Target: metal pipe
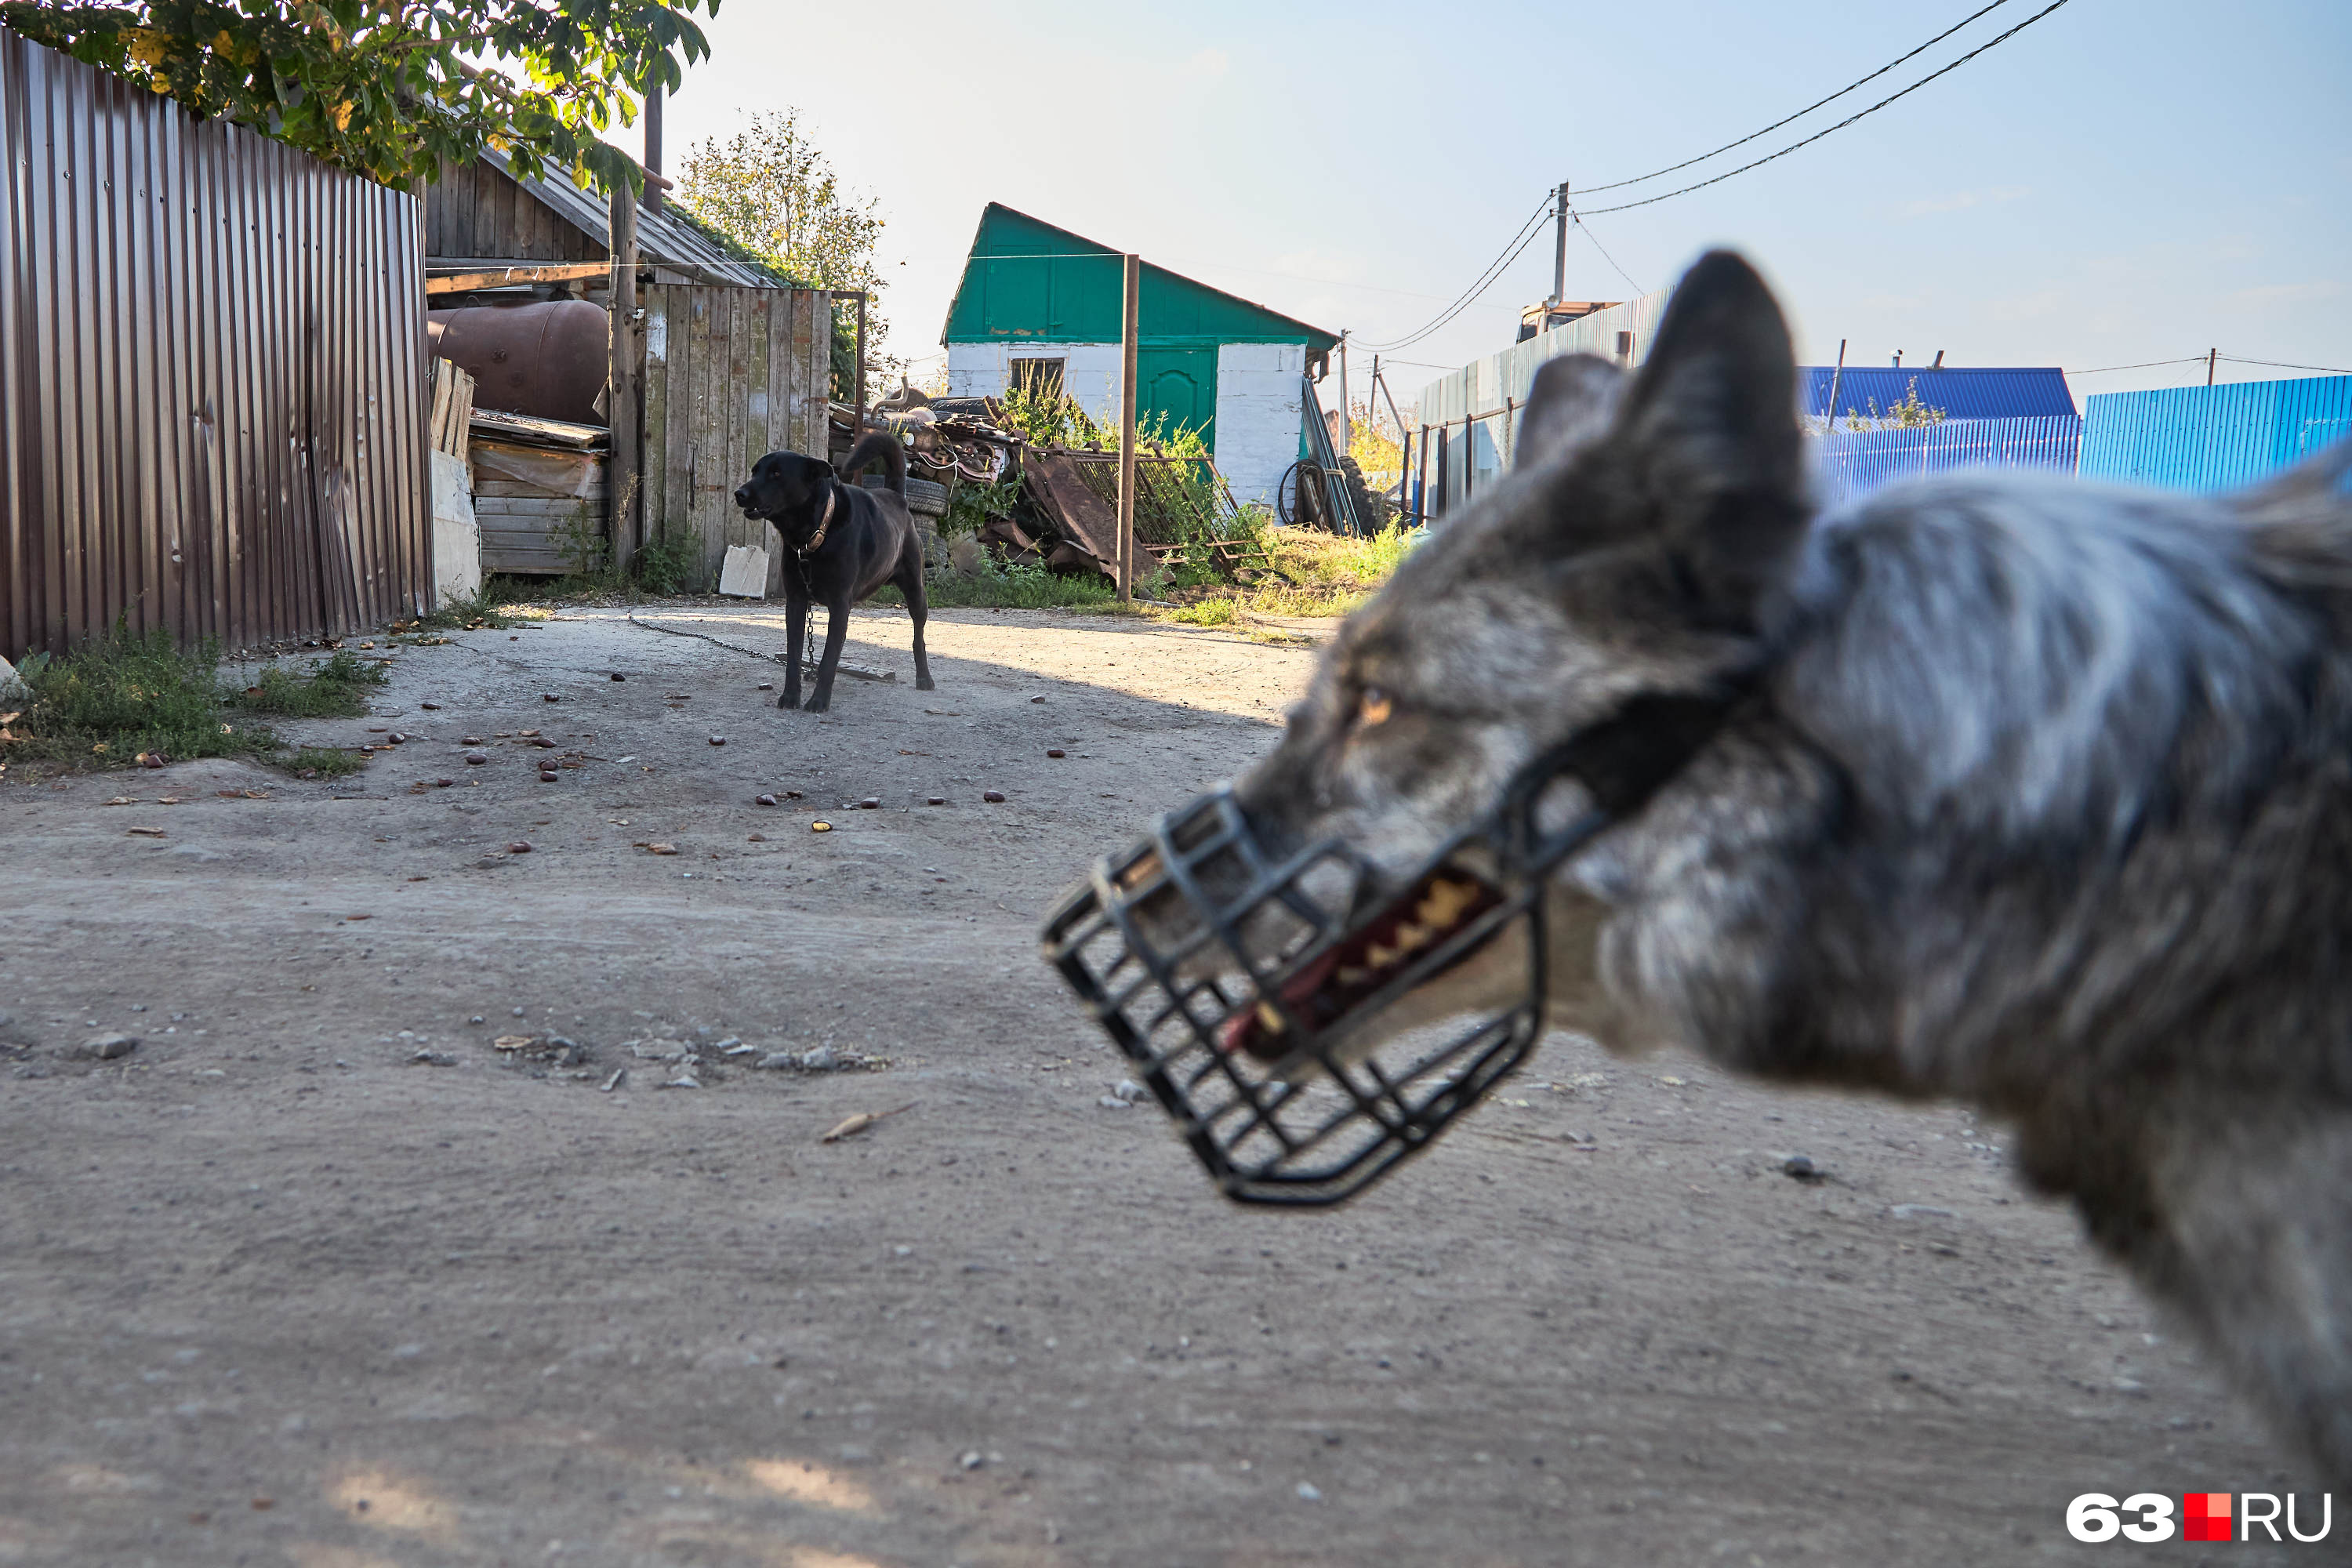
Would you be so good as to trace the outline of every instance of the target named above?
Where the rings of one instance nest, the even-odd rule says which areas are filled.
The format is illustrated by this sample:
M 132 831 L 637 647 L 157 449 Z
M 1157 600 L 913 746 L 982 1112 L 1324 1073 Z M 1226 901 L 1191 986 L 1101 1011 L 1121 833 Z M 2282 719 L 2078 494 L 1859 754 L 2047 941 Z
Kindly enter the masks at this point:
M 1140 256 L 1130 252 L 1123 257 L 1123 300 L 1119 408 L 1119 464 L 1117 523 L 1117 595 L 1122 604 L 1132 602 L 1135 557 L 1134 523 L 1137 480 L 1136 437 L 1138 396 Z
M 1842 377 L 1843 367 L 1847 351 L 1847 340 L 1842 339 L 1836 365 L 1829 390 L 1824 414 L 1827 428 L 1834 429 L 1836 401 Z

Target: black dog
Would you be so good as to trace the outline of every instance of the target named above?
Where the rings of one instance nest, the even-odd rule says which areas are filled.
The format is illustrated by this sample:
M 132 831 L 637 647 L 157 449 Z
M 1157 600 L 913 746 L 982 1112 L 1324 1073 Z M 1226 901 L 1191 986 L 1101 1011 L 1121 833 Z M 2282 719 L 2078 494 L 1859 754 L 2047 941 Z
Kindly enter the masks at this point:
M 877 459 L 886 465 L 887 489 L 877 491 L 845 483 L 828 462 L 787 450 L 762 457 L 733 498 L 747 516 L 770 521 L 788 552 L 782 575 L 787 605 L 789 650 L 780 709 L 801 707 L 802 653 L 810 603 L 821 599 L 828 611 L 828 628 L 808 710 L 821 713 L 828 708 L 852 605 L 893 583 L 901 590 L 911 616 L 918 689 L 932 690 L 923 635 L 927 613 L 922 551 L 905 498 L 908 462 L 898 439 L 887 433 L 874 433 L 856 444 L 844 467 L 850 477 Z

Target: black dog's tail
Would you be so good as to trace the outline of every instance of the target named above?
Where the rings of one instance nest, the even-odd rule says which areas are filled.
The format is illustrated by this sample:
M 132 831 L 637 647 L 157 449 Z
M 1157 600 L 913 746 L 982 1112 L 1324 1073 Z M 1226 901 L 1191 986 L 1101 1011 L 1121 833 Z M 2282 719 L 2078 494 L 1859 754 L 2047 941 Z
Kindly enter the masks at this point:
M 903 499 L 906 493 L 908 465 L 903 446 L 896 436 L 887 431 L 868 433 L 853 447 L 842 468 L 845 479 L 855 486 L 865 467 L 877 460 L 885 465 L 887 488 Z

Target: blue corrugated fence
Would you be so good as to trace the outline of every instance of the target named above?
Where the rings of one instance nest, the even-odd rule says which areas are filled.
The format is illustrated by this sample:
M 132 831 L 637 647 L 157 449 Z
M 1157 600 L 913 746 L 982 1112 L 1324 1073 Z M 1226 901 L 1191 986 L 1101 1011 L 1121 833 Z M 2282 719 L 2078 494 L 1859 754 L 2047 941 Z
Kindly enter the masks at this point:
M 2002 419 L 1951 419 L 1921 426 L 1863 431 L 1834 430 L 1815 438 L 1814 446 L 1822 498 L 1828 505 L 1849 501 L 1897 480 L 1982 467 L 2047 468 L 2069 473 L 2075 469 L 2084 421 L 2070 414 Z
M 2247 483 L 2286 467 L 2352 433 L 2352 375 L 2095 395 L 2085 399 L 2085 420 L 2080 471 L 2084 477 L 2180 490 L 2212 491 Z

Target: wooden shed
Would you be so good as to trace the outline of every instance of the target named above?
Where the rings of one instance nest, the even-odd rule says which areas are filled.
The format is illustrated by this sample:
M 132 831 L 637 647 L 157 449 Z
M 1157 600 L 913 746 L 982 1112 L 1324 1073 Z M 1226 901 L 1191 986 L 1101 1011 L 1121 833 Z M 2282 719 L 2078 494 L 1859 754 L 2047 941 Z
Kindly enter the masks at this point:
M 730 496 L 759 456 L 774 449 L 824 453 L 829 393 L 832 300 L 827 290 L 800 288 L 759 264 L 740 258 L 674 209 L 639 208 L 638 219 L 643 407 L 642 496 L 631 520 L 633 549 L 682 531 L 696 539 L 702 566 L 698 587 L 715 586 L 727 548 L 737 543 L 766 548 L 781 566 L 767 524 L 743 519 Z M 495 153 L 477 163 L 446 167 L 426 201 L 425 244 L 427 275 L 446 277 L 520 266 L 605 263 L 610 216 L 602 197 L 562 181 L 517 179 Z M 560 572 L 558 552 L 535 545 L 511 570 Z M 561 285 L 600 305 L 606 301 L 605 279 L 593 274 Z

